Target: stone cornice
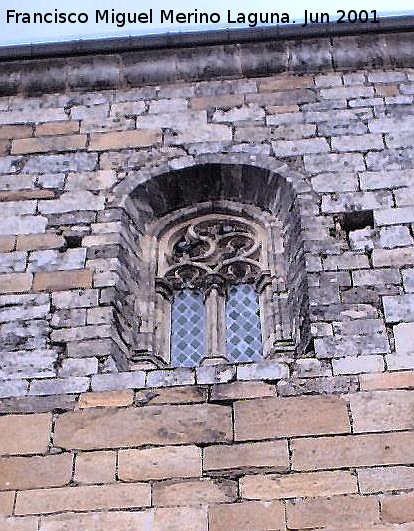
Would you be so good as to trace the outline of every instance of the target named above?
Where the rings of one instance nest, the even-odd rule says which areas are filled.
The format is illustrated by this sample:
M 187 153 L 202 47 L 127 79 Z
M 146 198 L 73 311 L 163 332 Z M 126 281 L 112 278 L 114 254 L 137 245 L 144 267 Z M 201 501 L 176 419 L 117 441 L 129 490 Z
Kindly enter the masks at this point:
M 145 85 L 218 79 L 261 76 L 285 72 L 296 74 L 349 69 L 414 67 L 414 16 L 385 19 L 378 24 L 329 24 L 325 25 L 272 27 L 136 37 L 9 47 L 0 48 L 0 95 L 29 95 L 76 90 L 97 90 L 134 87 Z

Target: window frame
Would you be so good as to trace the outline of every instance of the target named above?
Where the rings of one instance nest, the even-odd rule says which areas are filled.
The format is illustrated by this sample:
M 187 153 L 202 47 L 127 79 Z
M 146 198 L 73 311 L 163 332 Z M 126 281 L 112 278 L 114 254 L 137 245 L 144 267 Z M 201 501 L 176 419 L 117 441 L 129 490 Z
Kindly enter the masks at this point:
M 141 329 L 146 334 L 147 342 L 146 349 L 160 365 L 171 366 L 171 311 L 174 294 L 174 288 L 164 276 L 165 268 L 165 256 L 171 245 L 171 238 L 190 222 L 205 219 L 221 219 L 238 220 L 253 227 L 259 236 L 261 246 L 260 273 L 255 280 L 254 287 L 258 294 L 262 336 L 263 358 L 269 357 L 278 349 L 276 344 L 281 343 L 284 351 L 291 338 L 290 330 L 286 333 L 286 323 L 282 322 L 282 307 L 286 302 L 285 267 L 282 228 L 280 223 L 271 215 L 254 206 L 230 201 L 216 201 L 184 208 L 167 215 L 153 223 L 151 229 L 143 238 L 143 248 L 147 248 L 147 267 L 148 283 L 152 285 L 153 296 L 145 304 L 145 316 Z M 206 336 L 205 356 L 201 365 L 223 363 L 229 363 L 226 352 L 225 296 L 227 287 L 219 276 L 209 275 L 204 291 L 206 307 Z

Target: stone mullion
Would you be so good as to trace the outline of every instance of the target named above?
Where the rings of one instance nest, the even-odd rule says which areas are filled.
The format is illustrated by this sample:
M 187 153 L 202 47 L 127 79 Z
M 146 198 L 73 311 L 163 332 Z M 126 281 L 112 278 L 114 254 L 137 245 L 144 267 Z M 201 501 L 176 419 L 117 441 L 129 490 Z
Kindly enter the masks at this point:
M 206 350 L 202 365 L 212 365 L 222 363 L 227 363 L 226 354 L 226 333 L 225 310 L 225 295 L 223 290 L 216 285 L 212 285 L 205 293 L 206 320 L 205 335 L 206 340 L 205 342 Z

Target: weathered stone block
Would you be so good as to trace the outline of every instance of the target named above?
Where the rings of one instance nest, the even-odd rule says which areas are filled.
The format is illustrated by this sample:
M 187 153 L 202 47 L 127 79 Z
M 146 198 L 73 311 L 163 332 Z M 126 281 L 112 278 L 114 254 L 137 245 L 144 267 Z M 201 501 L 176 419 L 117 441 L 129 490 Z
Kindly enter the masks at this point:
M 133 391 L 127 390 L 115 392 L 110 391 L 104 392 L 96 392 L 84 393 L 80 395 L 78 405 L 79 409 L 86 409 L 96 407 L 119 407 L 132 405 L 134 399 L 134 395 Z
M 39 378 L 52 377 L 56 376 L 56 372 L 54 368 L 58 355 L 57 351 L 51 349 L 49 350 L 43 349 L 41 350 L 24 350 L 7 353 L 7 351 L 0 351 L 0 379 L 7 379 L 32 378 Z
M 47 224 L 47 218 L 40 216 L 36 216 L 27 215 L 23 216 L 10 216 L 5 219 L 2 219 L 0 226 L 0 234 L 10 235 L 17 234 L 15 235 L 27 234 L 40 233 L 44 232 Z
M 74 377 L 81 376 L 86 376 L 96 374 L 98 371 L 98 362 L 97 358 L 82 358 L 78 359 L 70 358 L 62 361 L 62 366 L 59 372 L 59 376 L 64 378 L 74 376 Z
M 7 490 L 14 489 L 23 490 L 35 488 L 64 486 L 70 482 L 72 474 L 73 455 L 66 453 L 58 455 L 51 455 L 43 457 L 18 457 L 0 458 L 0 490 Z
M 27 270 L 33 272 L 39 271 L 62 270 L 72 270 L 81 269 L 84 267 L 86 258 L 86 249 L 82 248 L 77 249 L 69 249 L 64 252 L 60 252 L 56 250 L 51 250 L 35 251 L 30 254 Z
M 150 485 L 137 483 L 128 485 L 124 484 L 91 486 L 84 486 L 54 489 L 44 489 L 19 492 L 16 502 L 16 507 L 15 511 L 17 515 L 32 514 L 43 514 L 67 511 L 84 511 L 121 508 L 129 509 L 135 507 L 145 507 L 150 505 Z
M 56 291 L 80 288 L 92 288 L 92 275 L 90 270 L 84 269 L 83 270 L 67 271 L 38 272 L 34 274 L 33 289 L 35 291 Z
M 118 460 L 118 474 L 120 479 L 124 481 L 146 481 L 151 479 L 156 480 L 173 478 L 196 477 L 200 477 L 202 473 L 201 450 L 195 446 L 172 446 L 168 447 L 136 450 L 120 450 Z
M 275 499 L 307 497 L 322 497 L 343 494 L 352 494 L 358 492 L 358 487 L 356 479 L 349 471 L 324 471 L 299 474 L 294 474 L 283 476 L 269 474 L 265 475 L 248 475 L 243 477 L 240 481 L 241 494 L 244 499 L 253 499 L 268 500 Z
M 385 317 L 386 322 L 414 321 L 414 295 L 410 294 L 404 294 L 406 295 L 391 296 L 387 296 L 383 298 Z
M 65 239 L 61 236 L 51 233 L 47 233 L 43 234 L 36 234 L 24 236 L 18 236 L 16 243 L 16 250 L 21 251 L 41 250 L 56 249 L 62 248 L 65 244 Z
M 96 306 L 98 306 L 98 290 L 81 289 L 76 291 L 63 291 L 56 293 L 52 293 L 52 301 L 54 306 L 59 309 L 80 308 L 86 308 Z
M 15 293 L 21 293 L 28 292 L 32 285 L 33 275 L 29 273 L 13 273 L 9 274 L 4 274 L 0 275 L 0 294 Z
M 141 371 L 137 371 L 133 372 L 129 372 L 112 374 L 97 374 L 92 377 L 91 387 L 93 391 L 104 391 L 121 390 L 131 388 L 140 388 L 145 386 L 145 372 Z
M 254 529 L 283 529 L 285 525 L 284 509 L 281 503 L 276 501 L 270 502 L 246 502 L 231 504 L 220 504 L 211 506 L 209 510 L 210 519 L 209 520 L 209 527 L 210 531 L 221 531 L 225 529 L 228 531 L 248 531 Z
M 48 450 L 51 426 L 51 414 L 38 414 L 36 415 L 12 415 L 0 417 L 0 455 L 32 454 L 37 453 L 44 453 Z
M 51 137 L 47 136 L 34 138 L 21 139 L 13 140 L 11 154 L 26 154 L 47 152 L 54 151 L 52 152 L 75 151 L 85 149 L 87 139 L 86 135 L 63 135 L 61 136 L 55 136 Z
M 116 452 L 108 451 L 104 451 L 100 452 L 86 452 L 77 454 L 75 464 L 75 474 L 74 479 L 77 483 L 84 484 L 107 483 L 111 483 L 115 481 L 116 463 Z
M 144 130 L 116 132 L 97 134 L 92 134 L 88 150 L 93 151 L 104 151 L 112 149 L 121 149 L 141 147 L 149 146 L 160 142 L 162 138 L 161 131 L 158 129 L 146 129 Z
M 379 521 L 379 510 L 378 501 L 373 497 L 354 496 L 335 496 L 331 498 L 317 498 L 304 500 L 300 499 L 287 502 L 287 522 L 289 527 L 295 529 L 303 529 L 317 527 L 326 527 L 337 528 L 338 522 L 347 522 L 347 526 L 351 526 L 357 528 L 363 526 L 371 526 Z
M 244 365 L 239 365 L 237 368 L 237 380 L 275 380 L 289 377 L 289 370 L 287 365 L 271 361 L 262 360 L 264 361 L 256 363 Z
M 237 482 L 226 479 L 220 480 L 215 480 L 205 479 L 181 481 L 173 481 L 159 482 L 154 484 L 152 501 L 155 506 L 188 505 L 211 504 L 236 501 L 237 495 Z
M 147 377 L 147 387 L 160 387 L 180 385 L 193 384 L 195 383 L 195 374 L 193 370 L 189 368 L 179 368 L 171 370 L 166 370 L 152 371 L 148 372 Z
M 296 439 L 292 443 L 292 469 L 297 470 L 317 470 L 366 466 L 400 464 L 408 464 L 413 460 L 414 450 L 411 444 L 414 440 L 414 434 L 409 432 L 383 433 L 363 435 L 354 435 Z
M 66 192 L 60 196 L 60 198 L 56 200 L 46 201 L 39 201 L 39 211 L 45 214 L 61 213 L 68 212 L 76 212 L 80 210 L 103 210 L 105 200 L 103 196 L 98 196 L 86 190 L 79 192 Z
M 235 440 L 256 440 L 297 435 L 332 433 L 342 433 L 350 431 L 349 422 L 345 403 L 342 399 L 334 397 L 306 397 L 301 398 L 273 398 L 259 399 L 236 403 L 234 407 L 235 417 Z
M 29 394 L 37 396 L 62 394 L 75 393 L 79 393 L 87 391 L 90 383 L 89 378 L 83 377 L 72 377 L 68 378 L 61 378 L 38 380 L 34 380 L 31 382 Z
M 353 421 L 354 432 L 358 433 L 367 431 L 374 432 L 393 430 L 413 429 L 414 425 L 414 417 L 412 413 L 414 405 L 414 396 L 410 391 L 400 390 L 391 390 L 389 391 L 378 391 L 359 393 L 350 396 L 351 409 Z
M 246 443 L 227 446 L 228 445 L 217 445 L 209 446 L 204 449 L 203 469 L 211 474 L 214 471 L 221 473 L 224 471 L 242 471 L 259 469 L 264 469 L 275 472 L 285 472 L 289 470 L 289 460 L 288 449 L 286 441 L 273 441 L 269 442 Z

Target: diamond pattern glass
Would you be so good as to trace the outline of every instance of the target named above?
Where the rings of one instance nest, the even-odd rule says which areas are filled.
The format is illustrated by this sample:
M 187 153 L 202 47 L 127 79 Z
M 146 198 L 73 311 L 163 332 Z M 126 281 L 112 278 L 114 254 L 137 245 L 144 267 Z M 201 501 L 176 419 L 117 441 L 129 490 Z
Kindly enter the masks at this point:
M 260 314 L 258 298 L 257 294 L 252 286 L 248 284 L 239 284 L 230 288 L 227 301 L 226 308 L 227 348 L 227 357 L 230 363 L 258 361 L 262 353 L 262 341 L 260 321 Z
M 171 358 L 171 365 L 174 367 L 194 367 L 199 365 L 204 355 L 204 342 L 205 310 L 201 293 L 194 290 L 185 289 L 176 292 L 172 308 Z

